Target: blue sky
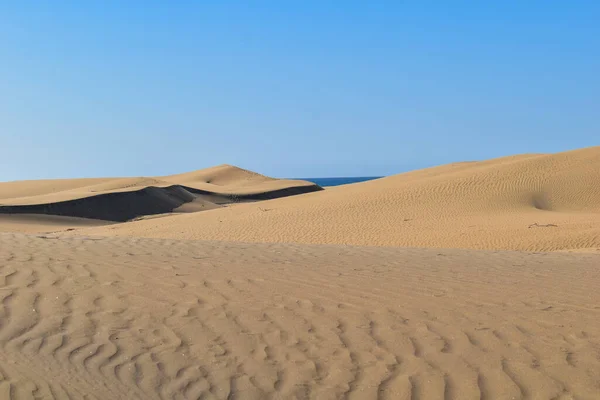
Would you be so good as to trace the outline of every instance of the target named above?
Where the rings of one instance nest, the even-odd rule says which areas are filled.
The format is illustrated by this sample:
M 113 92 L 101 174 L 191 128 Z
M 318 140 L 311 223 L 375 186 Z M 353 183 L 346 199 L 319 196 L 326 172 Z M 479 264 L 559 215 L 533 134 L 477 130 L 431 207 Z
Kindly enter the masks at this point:
M 600 144 L 600 2 L 526 1 L 483 2 L 467 1 L 201 1 L 195 2 L 135 1 L 69 2 L 58 1 L 33 6 L 24 1 L 0 4 L 0 180 L 67 177 L 156 175 L 183 172 L 226 162 L 277 177 L 309 177 L 386 175 L 448 162 L 481 159 L 526 152 L 554 152 Z

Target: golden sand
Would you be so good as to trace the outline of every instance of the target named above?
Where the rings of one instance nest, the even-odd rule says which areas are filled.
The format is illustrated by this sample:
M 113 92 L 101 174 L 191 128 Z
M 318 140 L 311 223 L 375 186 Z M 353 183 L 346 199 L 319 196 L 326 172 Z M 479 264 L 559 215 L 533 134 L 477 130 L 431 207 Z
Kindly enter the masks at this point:
M 371 181 L 290 196 L 312 186 L 307 182 L 275 180 L 227 165 L 170 177 L 39 181 L 0 183 L 0 207 L 43 206 L 41 212 L 0 214 L 0 299 L 0 399 L 173 399 L 600 399 L 600 147 L 549 155 L 528 155 L 442 166 Z M 125 223 L 67 215 L 71 208 L 54 205 L 102 196 L 100 205 L 108 211 L 131 204 L 128 192 L 143 197 L 146 206 L 135 209 L 143 216 Z M 163 213 L 143 213 L 185 195 L 182 188 L 193 198 Z M 231 202 L 231 196 L 266 194 L 279 198 L 257 202 Z

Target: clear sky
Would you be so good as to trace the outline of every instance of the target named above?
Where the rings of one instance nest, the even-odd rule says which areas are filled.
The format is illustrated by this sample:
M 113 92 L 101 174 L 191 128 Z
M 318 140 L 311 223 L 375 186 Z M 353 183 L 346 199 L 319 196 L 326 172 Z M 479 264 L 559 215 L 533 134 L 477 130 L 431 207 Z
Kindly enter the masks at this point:
M 45 2 L 3 2 L 0 6 L 0 180 L 70 177 L 156 175 L 183 172 L 226 162 L 277 177 L 309 177 L 386 175 L 448 162 L 481 159 L 526 152 L 554 152 L 600 144 L 600 2 L 596 1 L 310 1 L 57 1 Z

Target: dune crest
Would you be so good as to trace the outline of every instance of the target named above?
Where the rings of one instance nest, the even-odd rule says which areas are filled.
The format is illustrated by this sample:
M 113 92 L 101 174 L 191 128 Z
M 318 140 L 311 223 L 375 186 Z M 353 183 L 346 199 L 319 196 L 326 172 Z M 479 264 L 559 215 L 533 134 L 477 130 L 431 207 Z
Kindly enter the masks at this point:
M 242 186 L 255 183 L 262 183 L 266 182 L 277 181 L 277 179 L 265 176 L 255 172 L 227 164 L 223 164 L 217 166 L 181 174 L 177 174 L 163 177 L 163 179 L 174 182 L 182 183 L 208 184 L 220 186 Z

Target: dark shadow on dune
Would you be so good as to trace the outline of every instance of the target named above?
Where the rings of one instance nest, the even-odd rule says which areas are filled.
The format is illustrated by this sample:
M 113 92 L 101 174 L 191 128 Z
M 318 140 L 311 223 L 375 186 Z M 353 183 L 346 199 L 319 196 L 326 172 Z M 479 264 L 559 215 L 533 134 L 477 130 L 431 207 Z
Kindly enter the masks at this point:
M 552 211 L 552 208 L 548 199 L 546 195 L 542 193 L 536 193 L 536 194 L 532 196 L 532 203 L 533 207 L 539 210 L 546 211 Z
M 270 191 L 251 194 L 221 194 L 194 188 L 184 187 L 188 191 L 197 195 L 201 195 L 203 199 L 210 201 L 216 204 L 228 204 L 245 201 L 261 201 L 302 194 L 324 190 L 319 186 L 315 184 L 313 185 L 293 187 L 279 189 Z
M 318 191 L 323 189 L 317 185 L 310 185 L 280 189 L 262 193 L 240 195 L 236 194 L 221 194 L 179 185 L 164 187 L 156 187 L 150 186 L 136 191 L 118 192 L 99 194 L 88 197 L 60 202 L 32 205 L 0 205 L 0 214 L 37 214 L 67 216 L 120 222 L 124 222 L 140 216 L 166 213 L 170 212 L 184 204 L 199 199 L 219 205 L 245 201 L 257 201 L 289 196 Z

